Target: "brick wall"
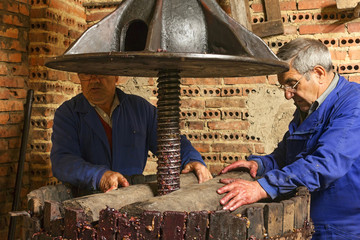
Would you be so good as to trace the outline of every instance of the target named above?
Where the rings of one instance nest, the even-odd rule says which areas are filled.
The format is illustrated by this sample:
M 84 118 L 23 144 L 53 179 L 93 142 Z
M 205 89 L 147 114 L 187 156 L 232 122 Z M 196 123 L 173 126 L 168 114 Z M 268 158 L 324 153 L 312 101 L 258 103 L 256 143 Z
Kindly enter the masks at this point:
M 28 47 L 29 15 L 30 7 L 27 0 L 15 1 L 2 0 L 0 3 L 0 236 L 6 237 L 9 219 L 8 212 L 11 211 L 14 191 L 21 138 L 23 117 L 23 105 L 25 101 L 28 82 Z M 27 156 L 25 166 L 25 172 L 22 183 L 23 187 L 21 191 L 21 196 L 24 197 L 29 189 L 29 159 Z M 23 207 L 25 202 L 22 201 Z
M 23 106 L 27 88 L 35 89 L 35 96 L 23 185 L 22 195 L 33 189 L 58 182 L 51 174 L 49 154 L 51 147 L 50 139 L 53 115 L 56 108 L 65 100 L 80 92 L 78 77 L 74 74 L 49 69 L 43 66 L 46 57 L 60 55 L 85 29 L 116 8 L 118 1 L 106 1 L 114 3 L 105 4 L 99 0 L 90 1 L 72 0 L 0 0 L 0 7 L 0 177 L 0 239 L 6 235 L 8 221 L 7 212 L 11 209 L 12 197 L 15 180 L 23 116 Z M 186 78 L 181 80 L 181 130 L 201 153 L 212 172 L 218 172 L 224 165 L 245 157 L 252 153 L 260 154 L 269 153 L 285 131 L 293 109 L 291 102 L 284 100 L 283 95 L 276 87 L 276 76 L 261 76 L 241 78 L 210 78 L 202 79 Z M 276 52 L 279 47 L 290 40 L 300 36 L 320 39 L 330 48 L 334 61 L 334 68 L 351 81 L 360 82 L 360 22 L 358 18 L 354 18 L 351 10 L 343 11 L 337 10 L 335 0 L 279 0 L 285 31 L 283 35 L 264 38 L 265 42 Z M 122 77 L 118 86 L 127 92 L 137 94 L 156 104 L 157 89 L 155 87 L 156 78 L 147 78 Z M 249 0 L 252 24 L 266 21 L 261 0 Z M 149 162 L 144 173 L 153 173 L 157 170 L 154 156 L 149 155 Z M 222 7 L 231 15 L 230 1 L 218 0 Z

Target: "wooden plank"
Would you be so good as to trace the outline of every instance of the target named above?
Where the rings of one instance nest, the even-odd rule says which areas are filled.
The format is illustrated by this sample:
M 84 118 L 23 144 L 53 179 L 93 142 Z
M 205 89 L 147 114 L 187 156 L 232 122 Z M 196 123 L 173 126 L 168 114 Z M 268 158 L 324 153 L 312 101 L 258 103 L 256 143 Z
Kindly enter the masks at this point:
M 186 212 L 167 211 L 163 213 L 162 232 L 162 240 L 183 240 L 186 229 L 185 228 L 185 224 L 187 216 Z
M 140 228 L 139 239 L 151 239 L 155 240 L 160 238 L 160 233 L 161 213 L 157 211 L 144 211 L 142 214 L 140 222 Z
M 231 15 L 235 20 L 246 28 L 251 31 L 251 17 L 249 4 L 249 0 L 230 0 L 231 14 Z
M 195 212 L 190 212 L 188 215 L 188 219 L 187 224 L 185 240 L 189 240 L 195 239 L 200 240 L 205 240 L 207 235 L 207 231 L 209 218 L 209 213 L 206 211 L 193 211 Z
M 283 204 L 283 233 L 290 232 L 292 232 L 294 228 L 294 217 L 295 213 L 294 202 L 290 200 L 284 200 L 280 202 Z
M 360 0 L 336 0 L 336 4 L 338 9 L 350 9 L 354 8 L 358 5 L 359 1 Z
M 279 235 L 282 235 L 283 213 L 283 205 L 280 203 L 270 203 L 264 206 L 264 222 L 265 228 L 269 238 L 275 237 Z
M 281 12 L 279 2 L 279 0 L 265 0 L 265 8 L 266 20 L 268 21 L 277 20 L 281 19 Z
M 273 20 L 271 21 L 267 21 L 263 23 L 252 24 L 252 29 L 253 33 L 260 37 L 265 37 L 270 36 L 283 34 L 284 32 L 283 24 L 282 20 Z
M 252 238 L 261 239 L 264 237 L 264 222 L 263 211 L 263 207 L 248 207 L 246 211 L 246 215 L 250 223 L 248 230 L 247 237 L 248 239 Z

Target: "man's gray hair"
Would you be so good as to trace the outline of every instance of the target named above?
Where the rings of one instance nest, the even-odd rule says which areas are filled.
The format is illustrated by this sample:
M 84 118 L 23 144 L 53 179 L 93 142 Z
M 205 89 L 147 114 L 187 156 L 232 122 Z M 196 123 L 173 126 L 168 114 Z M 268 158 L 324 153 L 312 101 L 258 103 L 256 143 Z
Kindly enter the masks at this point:
M 305 74 L 314 69 L 315 66 L 318 65 L 323 66 L 328 73 L 332 70 L 332 64 L 331 55 L 327 47 L 319 41 L 314 39 L 304 38 L 298 38 L 291 41 L 279 49 L 277 56 L 282 60 L 287 62 L 296 70 L 301 74 Z

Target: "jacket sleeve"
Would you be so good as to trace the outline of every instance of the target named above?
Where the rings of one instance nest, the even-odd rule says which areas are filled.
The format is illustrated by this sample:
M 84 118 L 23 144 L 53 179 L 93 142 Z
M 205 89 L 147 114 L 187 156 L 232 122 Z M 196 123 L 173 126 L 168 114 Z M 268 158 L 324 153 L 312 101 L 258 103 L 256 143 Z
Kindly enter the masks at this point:
M 185 165 L 191 162 L 196 161 L 201 163 L 206 166 L 206 165 L 201 156 L 199 152 L 194 148 L 189 140 L 183 135 L 181 135 L 180 138 L 180 150 L 181 164 L 181 168 L 182 170 L 185 166 Z M 157 150 L 157 109 L 154 107 L 153 111 L 148 111 L 152 114 L 149 114 L 149 119 L 152 119 L 150 126 L 148 130 L 150 134 L 149 141 L 149 148 L 152 153 L 156 154 Z
M 94 165 L 84 160 L 81 155 L 79 137 L 78 132 L 79 134 L 80 122 L 78 117 L 71 109 L 70 104 L 66 103 L 59 107 L 55 113 L 54 120 L 52 138 L 52 147 L 50 156 L 52 165 L 52 171 L 55 177 L 61 181 L 69 183 L 75 186 L 93 190 L 97 189 L 100 180 L 105 171 L 110 170 L 105 166 Z
M 348 105 L 355 107 L 346 107 L 341 110 L 334 110 L 335 112 L 314 146 L 310 150 L 310 154 L 305 155 L 299 154 L 297 159 L 291 164 L 280 169 L 275 169 L 268 172 L 258 182 L 272 198 L 290 191 L 299 186 L 306 186 L 311 192 L 316 190 L 328 188 L 332 183 L 346 174 L 350 169 L 355 161 L 360 158 L 360 149 L 358 144 L 358 137 L 360 134 L 360 107 L 352 103 Z
M 282 141 L 278 144 L 277 148 L 270 154 L 264 156 L 254 155 L 250 155 L 248 159 L 248 161 L 255 161 L 258 163 L 258 167 L 257 176 L 262 176 L 266 173 L 274 169 L 278 169 L 283 167 L 284 166 L 285 166 L 286 143 L 286 139 L 289 135 L 288 131 L 284 136 Z

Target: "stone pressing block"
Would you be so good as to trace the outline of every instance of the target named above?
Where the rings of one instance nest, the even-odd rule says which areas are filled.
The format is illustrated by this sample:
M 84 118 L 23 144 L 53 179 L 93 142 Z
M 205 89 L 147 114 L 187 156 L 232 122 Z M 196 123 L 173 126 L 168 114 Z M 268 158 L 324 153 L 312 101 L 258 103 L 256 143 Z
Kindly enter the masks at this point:
M 187 212 L 207 210 L 212 211 L 218 210 L 222 208 L 219 201 L 224 195 L 217 194 L 216 190 L 225 185 L 218 181 L 223 178 L 239 178 L 251 181 L 255 180 L 246 172 L 242 172 L 234 171 L 218 176 L 213 179 L 201 184 L 190 184 L 183 187 L 178 190 L 167 195 L 154 197 L 142 202 L 133 203 L 123 207 L 121 211 L 133 216 L 140 216 L 143 211 L 156 211 L 163 212 L 171 210 L 172 211 L 183 211 Z
M 85 218 L 87 222 L 93 222 L 99 220 L 99 215 L 100 211 L 107 207 L 117 209 L 132 203 L 144 201 L 157 195 L 157 185 L 156 181 L 145 184 L 132 185 L 128 187 L 124 188 L 120 188 L 116 190 L 105 193 L 99 193 L 71 199 L 62 202 L 62 206 L 66 208 L 80 209 L 84 210 Z M 196 184 L 198 181 L 197 177 L 192 173 L 187 174 L 181 174 L 181 188 L 186 188 L 187 185 Z

